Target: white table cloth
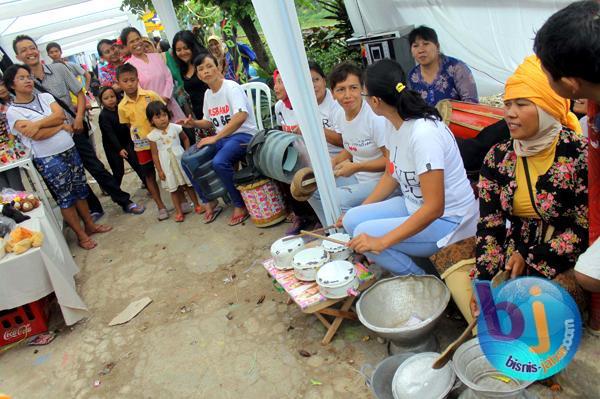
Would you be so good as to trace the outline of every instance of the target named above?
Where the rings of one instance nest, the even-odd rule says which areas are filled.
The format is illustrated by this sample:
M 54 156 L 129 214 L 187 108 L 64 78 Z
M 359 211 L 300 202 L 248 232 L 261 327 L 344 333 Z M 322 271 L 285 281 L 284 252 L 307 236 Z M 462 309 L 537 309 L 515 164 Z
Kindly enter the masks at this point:
M 32 230 L 41 231 L 44 235 L 44 241 L 41 248 L 33 248 L 20 255 L 8 254 L 0 260 L 0 310 L 11 309 L 37 300 L 53 292 L 57 298 L 66 324 L 71 325 L 87 316 L 87 308 L 77 292 L 74 277 L 79 272 L 64 237 L 53 220 L 49 219 L 43 205 L 26 214 L 32 218 L 18 225 Z

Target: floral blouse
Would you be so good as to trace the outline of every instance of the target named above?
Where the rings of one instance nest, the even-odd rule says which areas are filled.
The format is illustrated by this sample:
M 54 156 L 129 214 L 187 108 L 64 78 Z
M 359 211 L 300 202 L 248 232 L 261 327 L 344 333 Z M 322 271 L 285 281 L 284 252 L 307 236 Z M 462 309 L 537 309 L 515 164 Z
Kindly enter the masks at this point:
M 526 268 L 524 275 L 545 277 L 551 279 L 574 266 L 579 255 L 587 248 L 588 236 L 587 144 L 586 139 L 565 128 L 560 133 L 557 145 L 554 162 L 546 174 L 539 176 L 535 189 L 535 204 L 541 215 L 541 219 L 523 218 L 512 215 L 513 198 L 516 187 L 515 173 L 517 157 L 511 140 L 497 144 L 488 152 L 480 172 L 479 188 L 480 218 L 477 229 L 476 266 L 471 272 L 471 278 L 489 280 L 502 269 L 516 250 L 525 258 Z M 552 231 L 549 226 L 554 228 L 551 238 L 545 242 L 546 234 Z M 508 220 L 511 226 L 506 228 Z
M 441 100 L 446 99 L 451 99 L 474 103 L 478 103 L 478 95 L 476 85 L 470 69 L 465 63 L 452 57 L 441 55 L 441 63 L 440 68 L 436 77 L 431 84 L 426 82 L 421 73 L 421 69 L 420 65 L 415 66 L 410 72 L 408 76 L 408 87 L 412 90 L 417 91 L 429 105 L 434 106 Z

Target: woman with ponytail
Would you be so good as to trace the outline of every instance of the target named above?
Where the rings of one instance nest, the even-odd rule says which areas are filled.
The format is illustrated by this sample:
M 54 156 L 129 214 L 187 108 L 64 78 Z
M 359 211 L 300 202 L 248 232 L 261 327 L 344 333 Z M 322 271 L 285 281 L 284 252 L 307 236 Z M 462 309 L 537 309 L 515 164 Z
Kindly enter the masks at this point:
M 388 167 L 377 186 L 360 206 L 350 209 L 343 219 L 344 228 L 354 237 L 348 246 L 396 274 L 425 274 L 410 257 L 429 257 L 447 245 L 475 235 L 478 216 L 478 206 L 466 175 L 462 160 L 454 137 L 442 121 L 436 109 L 428 105 L 419 94 L 406 88 L 405 74 L 399 64 L 391 60 L 381 60 L 367 68 L 365 75 L 365 96 L 372 110 L 385 118 L 386 149 L 388 154 Z M 399 188 L 403 195 L 386 199 Z

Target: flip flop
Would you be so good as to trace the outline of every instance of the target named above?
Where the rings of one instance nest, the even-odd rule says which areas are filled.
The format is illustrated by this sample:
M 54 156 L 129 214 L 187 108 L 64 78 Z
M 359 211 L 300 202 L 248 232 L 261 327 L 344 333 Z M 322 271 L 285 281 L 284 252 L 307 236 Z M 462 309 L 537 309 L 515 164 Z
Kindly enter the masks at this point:
M 199 215 L 200 215 L 206 212 L 206 208 L 204 206 L 200 205 L 194 208 L 195 213 Z
M 94 249 L 97 245 L 97 244 L 93 239 L 88 237 L 88 239 L 82 241 L 78 241 L 78 243 L 79 247 L 83 249 L 88 250 Z
M 231 218 L 229 224 L 227 225 L 231 226 L 235 226 L 242 223 L 250 217 L 249 213 L 247 213 L 245 214 L 236 216 Z
M 179 223 L 184 221 L 185 217 L 184 214 L 176 214 L 174 220 Z
M 110 231 L 113 229 L 112 226 L 97 224 L 94 230 L 86 230 L 86 233 L 89 235 L 100 233 L 105 233 Z
M 223 206 L 217 205 L 213 210 L 212 212 L 206 211 L 204 218 L 204 224 L 209 224 L 213 222 L 220 214 L 223 210 Z

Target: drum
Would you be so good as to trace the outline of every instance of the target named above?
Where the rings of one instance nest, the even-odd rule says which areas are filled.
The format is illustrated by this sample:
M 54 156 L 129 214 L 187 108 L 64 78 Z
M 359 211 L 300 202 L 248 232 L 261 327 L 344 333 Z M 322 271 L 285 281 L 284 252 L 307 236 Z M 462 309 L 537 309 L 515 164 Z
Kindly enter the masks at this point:
M 504 111 L 502 108 L 481 104 L 468 103 L 459 101 L 446 99 L 438 102 L 436 106 L 446 124 L 455 136 L 462 139 L 468 139 L 476 137 L 482 129 L 504 118 Z
M 278 186 L 271 179 L 262 179 L 251 183 L 238 185 L 235 187 L 239 190 L 253 223 L 258 227 L 268 227 L 276 224 L 282 221 L 286 218 L 287 214 L 282 194 Z

